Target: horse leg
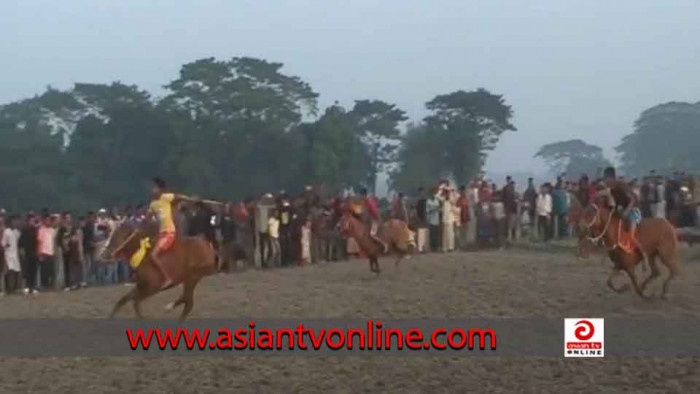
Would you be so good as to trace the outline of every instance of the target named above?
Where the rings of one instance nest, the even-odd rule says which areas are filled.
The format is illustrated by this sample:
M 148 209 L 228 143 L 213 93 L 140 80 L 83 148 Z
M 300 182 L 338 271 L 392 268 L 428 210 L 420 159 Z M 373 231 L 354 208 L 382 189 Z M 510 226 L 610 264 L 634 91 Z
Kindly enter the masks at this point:
M 179 318 L 180 321 L 184 321 L 193 308 L 194 304 L 194 300 L 193 293 L 194 295 L 194 290 L 200 278 L 195 278 L 185 281 L 183 293 L 181 298 L 184 304 L 184 307 Z
M 369 259 L 370 266 L 370 270 L 375 273 L 378 274 L 380 273 L 380 270 L 378 262 L 378 257 L 374 256 L 370 256 Z
M 649 300 L 650 298 L 651 297 L 645 295 L 641 290 L 638 284 L 636 277 L 634 273 L 634 268 L 632 267 L 627 267 L 629 268 L 625 268 L 625 271 L 629 277 L 631 281 L 635 291 L 642 299 Z
M 668 292 L 669 282 L 678 275 L 678 255 L 676 245 L 672 243 L 672 245 L 665 247 L 661 254 L 661 258 L 663 262 L 669 270 L 669 276 L 663 281 L 661 299 L 668 299 Z
M 616 268 L 613 268 L 610 273 L 607 282 L 608 287 L 617 293 L 622 293 L 627 291 L 629 287 L 627 284 L 623 285 L 621 288 L 617 288 L 614 286 L 612 281 L 614 277 L 620 273 L 620 269 Z
M 110 319 L 114 318 L 116 314 L 128 301 L 132 300 L 135 295 L 136 295 L 137 290 L 138 289 L 134 288 L 132 290 L 128 292 L 128 293 L 118 300 L 109 316 Z
M 656 264 L 656 256 L 654 255 L 650 255 L 649 258 L 649 263 L 651 271 L 650 275 L 641 283 L 640 288 L 643 293 L 649 283 L 660 275 L 660 272 L 657 265 Z
M 157 293 L 160 289 L 160 280 L 154 285 L 146 285 L 142 287 L 137 284 L 134 295 L 132 298 L 132 304 L 136 315 L 138 319 L 143 319 L 143 316 L 141 312 L 140 303 L 144 300 Z
M 398 256 L 395 262 L 395 267 L 399 268 L 398 267 L 400 262 L 401 262 L 405 255 L 403 253 L 399 252 Z

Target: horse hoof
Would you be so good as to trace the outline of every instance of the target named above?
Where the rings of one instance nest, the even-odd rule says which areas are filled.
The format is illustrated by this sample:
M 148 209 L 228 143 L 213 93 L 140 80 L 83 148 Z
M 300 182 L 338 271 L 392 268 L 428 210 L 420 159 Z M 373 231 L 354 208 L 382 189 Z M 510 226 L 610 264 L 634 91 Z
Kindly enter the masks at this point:
M 165 310 L 169 311 L 174 309 L 175 305 L 175 302 L 171 302 L 169 303 L 165 306 Z

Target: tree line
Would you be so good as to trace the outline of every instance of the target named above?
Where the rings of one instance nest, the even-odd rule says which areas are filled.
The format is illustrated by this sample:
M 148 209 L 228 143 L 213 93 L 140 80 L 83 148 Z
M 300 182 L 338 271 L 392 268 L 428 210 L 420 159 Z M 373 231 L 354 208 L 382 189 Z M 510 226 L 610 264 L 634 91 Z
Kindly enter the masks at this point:
M 670 102 L 657 105 L 643 111 L 634 123 L 633 132 L 623 138 L 615 150 L 619 157 L 622 172 L 629 178 L 642 177 L 654 171 L 658 174 L 671 174 L 677 172 L 700 173 L 700 103 Z M 601 148 L 578 139 L 571 139 L 543 145 L 535 156 L 545 160 L 553 173 L 564 173 L 576 177 L 582 174 L 588 174 L 591 178 L 602 168 L 611 165 L 611 161 L 605 157 Z
M 104 206 L 119 206 L 144 200 L 149 180 L 154 174 L 166 178 L 177 191 L 225 200 L 237 199 L 282 189 L 293 192 L 308 184 L 321 185 L 328 191 L 375 187 L 378 174 L 389 171 L 392 187 L 404 190 L 433 182 L 439 174 L 463 182 L 480 170 L 486 156 L 503 132 L 516 129 L 510 122 L 513 113 L 503 97 L 482 89 L 441 94 L 426 103 L 429 116 L 405 127 L 406 113 L 394 104 L 374 99 L 359 99 L 348 109 L 337 103 L 319 111 L 317 100 L 319 95 L 304 79 L 283 72 L 283 64 L 249 57 L 235 57 L 226 61 L 208 57 L 183 65 L 177 78 L 165 85 L 165 95 L 157 98 L 137 86 L 115 82 L 106 84 L 78 83 L 68 90 L 49 88 L 38 96 L 0 106 L 0 206 L 13 211 L 44 208 L 81 210 Z

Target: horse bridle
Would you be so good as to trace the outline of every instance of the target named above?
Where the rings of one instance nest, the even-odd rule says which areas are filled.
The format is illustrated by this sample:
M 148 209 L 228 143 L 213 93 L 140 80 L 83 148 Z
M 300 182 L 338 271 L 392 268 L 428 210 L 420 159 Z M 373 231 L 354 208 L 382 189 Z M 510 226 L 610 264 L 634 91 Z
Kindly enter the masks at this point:
M 611 210 L 606 223 L 602 231 L 598 236 L 592 237 L 587 237 L 591 242 L 596 243 L 602 239 L 606 234 L 612 220 L 613 211 Z M 593 219 L 588 223 L 584 223 L 585 227 L 589 230 L 592 235 L 593 233 L 592 228 L 599 220 L 600 212 L 600 208 L 594 203 L 590 205 L 595 209 L 595 214 Z

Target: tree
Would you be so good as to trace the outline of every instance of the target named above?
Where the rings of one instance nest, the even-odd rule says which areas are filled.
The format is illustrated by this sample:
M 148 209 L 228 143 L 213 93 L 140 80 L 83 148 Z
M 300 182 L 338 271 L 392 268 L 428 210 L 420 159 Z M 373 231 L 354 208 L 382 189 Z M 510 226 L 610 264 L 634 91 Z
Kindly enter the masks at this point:
M 598 169 L 612 165 L 604 156 L 601 148 L 597 146 L 589 144 L 579 139 L 573 139 L 548 144 L 541 147 L 535 156 L 543 159 L 553 173 L 557 174 L 566 173 L 572 176 L 578 176 L 584 174 L 592 175 L 596 173 Z
M 304 115 L 315 115 L 317 95 L 307 83 L 295 76 L 289 76 L 281 72 L 282 64 L 244 57 L 221 61 L 211 58 L 203 59 L 183 65 L 179 77 L 165 87 L 171 91 L 159 105 L 166 110 L 191 119 L 194 127 L 188 130 L 197 135 L 184 137 L 191 143 L 197 144 L 198 154 L 187 154 L 187 169 L 194 172 L 203 171 L 219 173 L 213 179 L 226 178 L 227 182 L 218 182 L 218 186 L 210 185 L 205 190 L 217 189 L 215 195 L 240 197 L 243 190 L 254 193 L 266 192 L 295 179 L 294 166 L 289 166 L 289 147 L 296 146 L 293 139 L 285 135 L 300 125 Z
M 332 189 L 343 189 L 367 186 L 368 175 L 371 171 L 371 158 L 367 147 L 361 140 L 362 133 L 357 129 L 357 124 L 354 115 L 348 113 L 342 106 L 336 104 L 327 108 L 322 116 L 316 122 L 305 124 L 296 131 L 300 133 L 303 146 L 298 156 L 304 164 L 302 168 L 302 177 L 306 182 L 316 184 L 323 184 Z
M 415 190 L 419 187 L 424 187 L 436 183 L 437 178 L 450 175 L 445 157 L 443 141 L 436 138 L 439 134 L 431 130 L 424 124 L 410 124 L 402 138 L 402 142 L 398 151 L 396 168 L 390 172 L 390 187 L 394 190 L 407 192 Z
M 487 153 L 494 148 L 502 133 L 509 130 L 513 131 L 517 130 L 510 122 L 513 113 L 511 107 L 505 104 L 504 96 L 492 94 L 483 88 L 475 91 L 466 92 L 461 90 L 444 95 L 438 95 L 426 104 L 426 108 L 433 112 L 424 121 L 428 127 L 443 144 L 444 157 L 450 170 L 451 174 L 458 183 L 466 183 L 473 175 L 479 171 L 485 160 Z
M 634 131 L 623 138 L 621 142 L 615 149 L 620 155 L 621 164 L 626 174 L 635 175 L 647 174 L 651 170 L 655 170 L 660 173 L 669 173 L 680 170 L 691 172 L 700 171 L 700 137 L 700 103 L 669 102 L 655 106 L 644 111 L 636 121 L 634 125 Z
M 379 173 L 385 171 L 390 164 L 394 162 L 400 136 L 399 123 L 406 120 L 405 112 L 393 105 L 379 100 L 360 100 L 356 102 L 350 115 L 360 135 L 361 141 L 367 148 L 370 157 L 369 168 L 366 182 L 373 191 L 376 186 L 376 180 Z

